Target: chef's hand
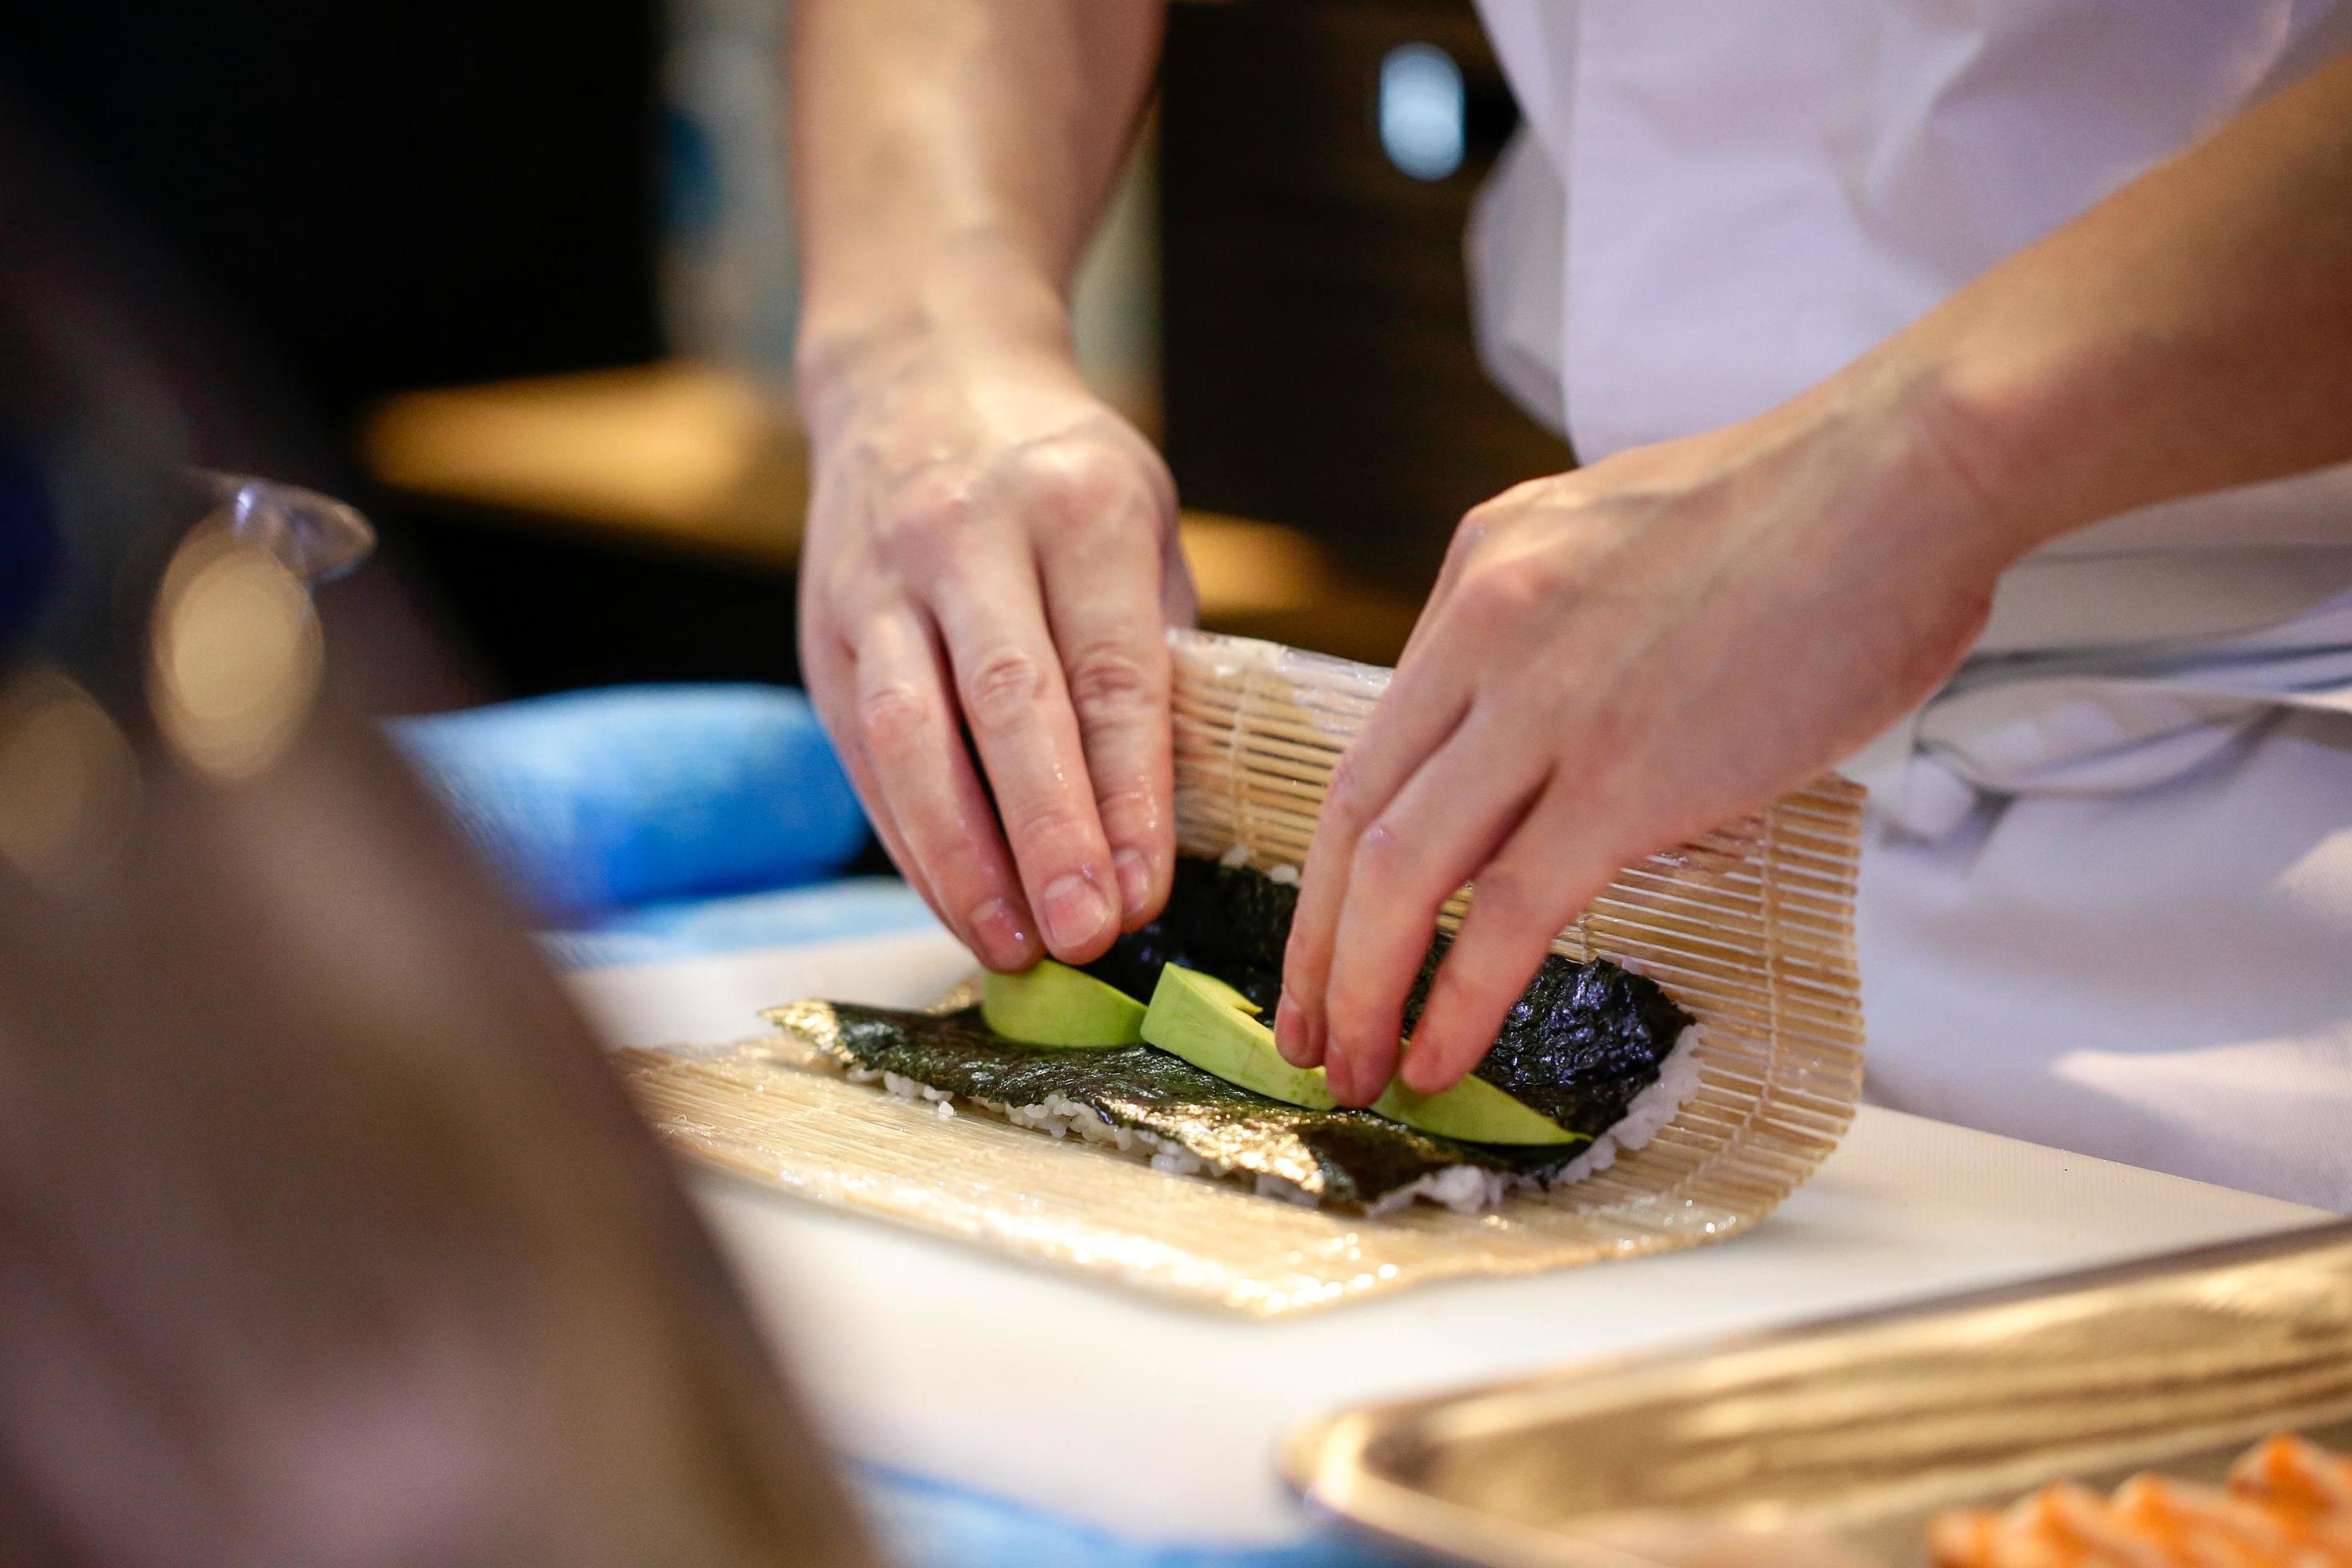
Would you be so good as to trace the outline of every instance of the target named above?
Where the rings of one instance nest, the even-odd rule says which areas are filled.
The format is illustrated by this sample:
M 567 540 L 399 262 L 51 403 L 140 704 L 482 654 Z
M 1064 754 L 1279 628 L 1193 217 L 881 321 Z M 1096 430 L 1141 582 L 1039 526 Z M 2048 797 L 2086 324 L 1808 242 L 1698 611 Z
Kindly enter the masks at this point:
M 1326 1061 L 1335 1093 L 1358 1105 L 1376 1096 L 1396 1062 L 1402 1003 L 1443 900 L 1467 879 L 1476 887 L 1465 926 L 1440 970 L 1402 1072 L 1411 1089 L 1442 1089 L 1478 1062 L 1554 934 L 1623 866 L 1757 807 L 1843 757 L 1930 692 L 1973 641 L 2000 568 L 2045 540 L 2139 506 L 2352 461 L 2352 402 L 2342 395 L 2352 343 L 2352 54 L 2345 54 L 2011 258 L 1811 392 L 1746 425 L 1636 451 L 1510 491 L 1466 518 L 1393 684 L 1342 767 L 1312 847 L 1288 952 L 1276 1037 L 1294 1062 Z
M 1623 866 L 1754 809 L 1844 756 L 1916 702 L 1951 670 L 1983 623 L 1996 574 L 2028 542 L 2003 523 L 1962 437 L 1928 394 L 1891 374 L 1891 388 L 1832 384 L 1752 423 L 1613 457 L 1580 470 L 1517 486 L 1465 517 L 1390 689 L 1338 770 L 1313 842 L 1289 946 L 1276 1034 L 1284 1057 L 1303 1067 L 1323 1062 L 1339 1099 L 1360 1106 L 1376 1097 L 1398 1066 L 1402 1006 L 1441 903 L 1467 880 L 1476 884 L 1465 924 L 1439 970 L 1402 1070 L 1408 1088 L 1429 1093 L 1452 1084 L 1479 1062 L 1555 936 Z
M 1164 464 L 1144 438 L 1087 390 L 1066 358 L 1026 349 L 963 350 L 923 343 L 888 346 L 830 377 L 810 400 L 816 474 L 803 562 L 802 667 L 816 707 L 889 854 L 940 918 L 992 969 L 1019 970 L 1043 954 L 1084 963 L 1159 911 L 1174 863 L 1166 625 L 1192 617 L 1192 587 L 1176 542 L 1174 489 Z

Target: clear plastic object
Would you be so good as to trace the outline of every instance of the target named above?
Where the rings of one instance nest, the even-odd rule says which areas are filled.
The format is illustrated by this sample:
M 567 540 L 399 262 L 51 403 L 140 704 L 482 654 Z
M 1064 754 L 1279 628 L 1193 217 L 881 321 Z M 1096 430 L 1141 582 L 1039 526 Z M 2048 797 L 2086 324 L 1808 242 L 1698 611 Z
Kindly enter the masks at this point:
M 363 563 L 374 548 L 377 533 L 362 514 L 346 503 L 309 489 L 252 477 L 205 471 L 199 477 L 215 503 L 213 515 L 224 518 L 234 537 L 264 547 L 287 570 L 312 586 L 343 576 Z

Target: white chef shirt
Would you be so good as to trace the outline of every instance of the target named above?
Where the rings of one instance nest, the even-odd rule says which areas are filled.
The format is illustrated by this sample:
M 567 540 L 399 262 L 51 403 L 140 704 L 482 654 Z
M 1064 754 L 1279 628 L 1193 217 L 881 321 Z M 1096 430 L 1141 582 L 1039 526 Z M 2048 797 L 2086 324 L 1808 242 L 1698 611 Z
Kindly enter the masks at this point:
M 2133 511 L 2059 539 L 2006 574 L 1979 650 L 1948 688 L 1852 766 L 1873 788 L 1876 836 L 1865 861 L 1862 925 L 1874 1082 L 1914 1109 L 2311 1200 L 2352 1207 L 2352 1158 L 2334 1131 L 2352 1118 L 2352 466 Z M 1829 375 L 2002 259 L 2352 45 L 2351 0 L 1480 0 L 1527 122 L 1483 195 L 1468 244 L 1483 357 L 1524 407 L 1569 437 L 1584 460 L 1752 417 Z M 2227 924 L 2239 988 L 2204 986 L 2200 1005 L 2171 996 L 2139 913 L 2156 905 L 2185 933 Z M 2071 947 L 2092 994 L 2040 987 L 2031 1014 L 1999 1004 L 2019 963 Z M 2294 1089 L 2262 1153 L 2220 1124 L 2270 1079 Z M 2254 1039 L 2235 1026 L 2283 992 L 2300 1034 Z M 2148 823 L 2215 839 L 2189 857 L 2145 841 Z M 2116 984 L 2144 961 L 2146 985 Z

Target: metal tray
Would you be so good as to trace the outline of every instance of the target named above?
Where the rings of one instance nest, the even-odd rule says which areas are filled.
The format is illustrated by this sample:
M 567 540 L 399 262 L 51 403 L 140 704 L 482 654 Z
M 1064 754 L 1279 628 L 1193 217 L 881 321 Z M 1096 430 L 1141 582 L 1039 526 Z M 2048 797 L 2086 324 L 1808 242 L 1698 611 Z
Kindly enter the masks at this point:
M 1569 1368 L 1498 1386 L 1340 1414 L 1294 1432 L 1282 1458 L 1287 1481 L 1313 1507 L 1440 1561 L 1496 1565 L 1922 1564 L 1927 1520 L 1946 1506 L 2000 1504 L 2062 1477 L 2106 1487 L 2144 1468 L 2212 1480 L 2250 1441 L 2291 1427 L 2333 1446 L 2352 1447 L 2352 1221 L 1731 1341 L 1669 1355 Z

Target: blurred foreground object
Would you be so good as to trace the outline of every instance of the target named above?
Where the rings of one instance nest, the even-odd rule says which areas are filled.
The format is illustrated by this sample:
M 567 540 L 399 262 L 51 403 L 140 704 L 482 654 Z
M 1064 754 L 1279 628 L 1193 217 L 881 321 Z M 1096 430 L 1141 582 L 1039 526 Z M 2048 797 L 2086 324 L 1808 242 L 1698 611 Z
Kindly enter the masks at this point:
M 191 476 L 206 435 L 239 429 L 226 369 L 115 303 L 175 300 L 170 281 L 92 260 L 131 253 L 68 195 L 24 128 L 0 117 L 0 191 L 14 216 L 0 251 L 0 449 L 7 452 L 7 559 L 38 567 L 0 626 L 0 1557 L 12 1563 L 861 1563 L 871 1561 L 813 1434 L 782 1391 L 712 1249 L 588 1037 L 499 898 L 366 721 L 366 682 L 388 650 L 328 645 L 298 573 L 349 563 L 289 515 L 255 524 L 269 496 Z

